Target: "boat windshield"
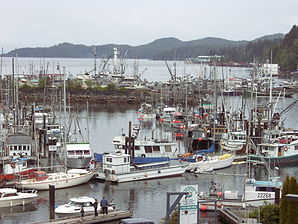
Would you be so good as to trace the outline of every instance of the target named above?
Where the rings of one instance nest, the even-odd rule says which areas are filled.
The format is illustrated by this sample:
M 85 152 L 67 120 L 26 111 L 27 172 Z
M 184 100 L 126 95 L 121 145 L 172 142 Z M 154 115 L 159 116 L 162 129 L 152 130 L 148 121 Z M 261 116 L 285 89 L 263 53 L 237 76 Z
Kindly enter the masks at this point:
M 80 206 L 87 207 L 91 206 L 91 203 L 89 202 L 77 202 L 75 201 L 69 200 L 67 204 L 67 205 L 77 207 L 82 207 Z

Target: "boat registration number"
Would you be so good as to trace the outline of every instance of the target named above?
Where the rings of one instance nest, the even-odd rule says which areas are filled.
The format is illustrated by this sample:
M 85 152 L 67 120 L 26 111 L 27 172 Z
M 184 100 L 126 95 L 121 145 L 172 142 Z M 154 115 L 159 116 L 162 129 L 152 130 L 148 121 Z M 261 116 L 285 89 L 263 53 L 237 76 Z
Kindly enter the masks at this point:
M 269 193 L 258 193 L 257 197 L 260 198 L 271 198 L 271 194 Z

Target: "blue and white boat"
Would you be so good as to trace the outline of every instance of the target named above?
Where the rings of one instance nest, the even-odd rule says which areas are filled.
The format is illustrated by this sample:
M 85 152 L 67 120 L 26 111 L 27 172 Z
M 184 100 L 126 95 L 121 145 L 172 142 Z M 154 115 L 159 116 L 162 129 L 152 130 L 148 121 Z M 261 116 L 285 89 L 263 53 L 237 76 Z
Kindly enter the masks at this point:
M 188 164 L 184 163 L 179 163 L 171 165 L 170 166 L 170 162 L 165 162 L 153 163 L 138 165 L 131 165 L 131 157 L 129 154 L 125 154 L 120 151 L 116 151 L 115 153 L 108 153 L 103 155 L 102 170 L 98 172 L 97 179 L 102 180 L 119 183 L 125 182 L 145 180 L 152 179 L 169 177 L 182 175 L 185 171 Z
M 134 142 L 134 152 L 130 152 L 125 146 L 125 142 L 126 136 L 122 135 L 123 136 L 117 136 L 113 139 L 112 144 L 114 145 L 115 151 L 121 151 L 122 153 L 131 154 L 133 158 L 135 164 L 153 163 L 162 162 L 168 161 L 172 159 L 178 159 L 179 152 L 175 141 L 167 140 L 168 139 L 160 140 L 153 139 L 145 140 L 140 140 L 136 139 Z M 95 152 L 95 162 L 103 162 L 103 155 Z

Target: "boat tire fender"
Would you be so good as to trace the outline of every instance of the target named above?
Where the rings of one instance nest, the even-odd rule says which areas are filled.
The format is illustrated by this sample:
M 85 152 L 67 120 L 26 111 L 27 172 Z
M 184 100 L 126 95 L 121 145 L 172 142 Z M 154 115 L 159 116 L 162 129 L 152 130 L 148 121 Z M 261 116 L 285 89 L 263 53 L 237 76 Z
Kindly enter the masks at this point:
M 144 154 L 142 154 L 141 157 L 145 158 L 147 156 Z

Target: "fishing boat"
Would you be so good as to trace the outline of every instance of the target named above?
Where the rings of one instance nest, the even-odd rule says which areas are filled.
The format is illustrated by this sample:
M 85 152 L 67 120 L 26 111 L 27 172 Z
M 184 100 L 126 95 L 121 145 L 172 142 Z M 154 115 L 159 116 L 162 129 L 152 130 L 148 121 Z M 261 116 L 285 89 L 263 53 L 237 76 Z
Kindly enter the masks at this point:
M 66 204 L 61 205 L 56 208 L 55 209 L 55 213 L 60 217 L 71 216 L 76 215 L 80 215 L 81 208 L 83 207 L 85 215 L 86 214 L 94 213 L 94 209 L 93 205 L 95 201 L 95 199 L 91 197 L 85 196 L 81 196 L 83 197 L 71 198 L 70 198 Z M 114 204 L 110 204 L 108 207 L 109 212 L 110 211 L 112 211 L 115 209 L 115 205 Z M 101 211 L 101 207 L 98 203 L 98 207 L 97 209 L 99 214 Z
M 239 153 L 243 153 L 245 152 L 246 144 L 246 132 L 244 131 L 232 131 L 234 132 L 230 132 L 223 134 L 222 139 L 221 139 L 219 144 L 222 150 L 230 152 Z
M 134 181 L 153 179 L 168 177 L 177 176 L 181 175 L 185 172 L 187 164 L 170 165 L 170 162 L 163 162 L 138 165 L 131 166 L 131 157 L 129 154 L 125 154 L 120 151 L 106 154 L 103 155 L 102 171 L 98 173 L 97 179 L 120 183 Z
M 174 114 L 176 113 L 176 108 L 174 107 L 165 107 L 163 110 L 159 120 L 162 124 L 168 124 L 170 125 Z
M 91 179 L 92 179 L 95 174 L 94 171 L 89 171 L 82 169 L 71 169 L 66 172 L 48 173 L 47 173 L 43 171 L 35 171 L 35 175 L 32 178 L 19 181 L 16 184 L 17 187 L 23 189 L 47 190 L 48 190 L 50 184 L 54 185 L 56 189 L 66 188 L 75 186 L 86 183 L 87 182 Z
M 5 207 L 9 207 L 21 205 L 25 205 L 30 203 L 34 201 L 38 196 L 36 191 L 30 191 L 18 192 L 17 189 L 9 188 L 0 188 L 0 208 Z
M 187 170 L 188 171 L 197 173 L 200 172 L 211 171 L 219 169 L 222 169 L 231 166 L 235 156 L 231 154 L 223 154 L 225 155 L 217 156 L 211 156 L 201 155 L 197 155 L 196 160 L 197 158 L 197 162 L 191 163 L 188 165 Z
M 68 142 L 70 143 L 66 143 L 67 163 L 67 167 L 79 169 L 88 167 L 92 158 L 91 152 L 90 143 L 83 142 L 81 143 L 74 142 L 72 143 Z
M 276 195 L 281 196 L 281 191 L 282 183 L 276 179 L 271 180 L 267 181 L 263 181 L 252 179 L 246 179 L 244 185 L 244 190 L 243 196 L 239 194 L 238 190 L 226 190 L 224 191 L 221 185 L 212 181 L 208 192 L 200 192 L 199 196 L 200 210 L 214 210 L 215 206 L 222 208 L 234 208 L 253 207 L 257 207 L 262 206 L 268 204 L 274 204 Z M 212 201 L 212 200 L 217 201 L 216 205 L 214 202 L 206 202 L 207 200 Z
M 257 150 L 256 154 L 252 154 L 248 156 L 251 162 L 258 162 L 263 163 L 264 161 L 269 164 L 272 165 L 279 165 L 292 164 L 297 162 L 298 160 L 298 140 L 297 136 L 291 135 L 288 135 L 277 138 L 274 142 L 270 142 L 262 143 L 257 145 Z
M 17 158 L 15 159 L 8 159 L 3 161 L 3 171 L 1 175 L 0 173 L 0 181 L 4 181 L 8 183 L 10 183 L 15 182 L 18 178 L 22 178 L 27 177 L 33 174 L 36 169 L 36 168 L 28 166 L 27 161 L 28 163 L 28 158 Z
M 168 161 L 170 159 L 177 159 L 179 154 L 177 148 L 176 141 L 172 141 L 167 139 L 157 140 L 159 139 L 146 139 L 140 140 L 136 139 L 135 141 L 134 139 L 134 162 L 137 164 Z M 122 135 L 123 136 L 117 136 L 113 139 L 112 143 L 114 146 L 116 151 L 122 151 L 122 153 L 127 153 L 127 150 L 125 150 L 126 146 L 125 142 L 126 136 Z
M 154 113 L 153 109 L 151 104 L 146 103 L 142 103 L 141 106 L 141 107 L 137 112 L 139 122 L 140 121 L 146 121 L 151 120 L 156 118 L 156 113 Z
M 77 169 L 84 169 L 90 165 L 90 162 L 93 157 L 92 156 L 91 149 L 89 141 L 85 141 L 83 134 L 81 130 L 79 122 L 78 115 L 74 114 L 73 113 L 70 117 L 70 124 L 68 128 L 67 138 L 65 143 L 66 157 L 66 163 L 68 168 Z M 89 140 L 89 126 L 88 121 L 87 119 L 88 132 L 87 130 L 88 134 L 87 136 Z M 74 127 L 70 126 L 73 122 Z M 71 133 L 71 129 L 73 129 L 72 135 Z

